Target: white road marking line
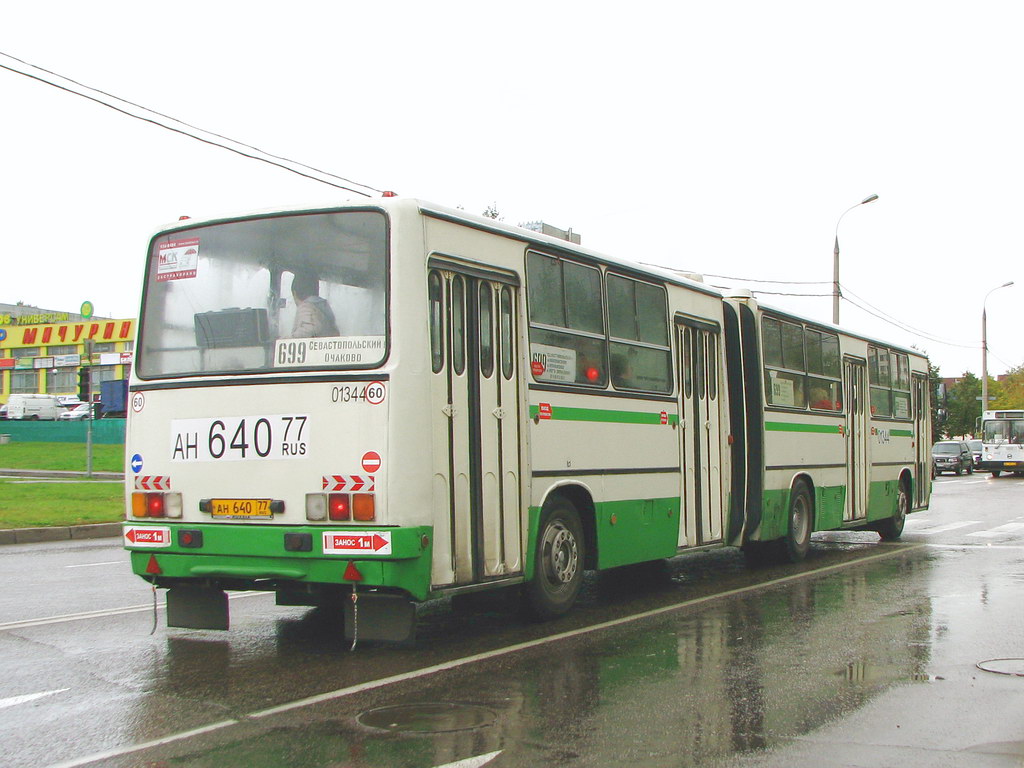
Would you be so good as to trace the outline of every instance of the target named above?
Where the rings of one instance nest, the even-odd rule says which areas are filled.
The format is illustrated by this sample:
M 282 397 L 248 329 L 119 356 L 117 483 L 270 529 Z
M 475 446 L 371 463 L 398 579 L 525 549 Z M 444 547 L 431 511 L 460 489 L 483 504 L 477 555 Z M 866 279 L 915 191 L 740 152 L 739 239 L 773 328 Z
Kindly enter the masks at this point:
M 122 608 L 91 611 L 57 616 L 4 623 L 0 624 L 0 631 L 25 628 L 88 619 L 150 611 L 154 610 L 152 603 L 145 605 L 131 606 Z M 271 592 L 263 591 L 259 592 L 248 592 L 228 595 L 229 600 L 241 599 L 251 597 L 270 595 Z M 166 607 L 161 604 L 157 609 L 162 610 Z
M 1024 529 L 1024 523 L 1007 523 L 1007 524 L 983 531 L 974 532 L 966 535 L 974 537 L 983 537 L 988 538 L 997 537 L 1005 534 L 1012 533 Z
M 931 528 L 913 531 L 915 535 L 932 535 L 946 532 L 973 525 L 978 525 L 981 521 L 958 521 L 960 522 L 951 523 Z
M 437 767 L 435 768 L 478 768 L 490 762 L 502 752 L 502 750 L 497 751 L 460 760 Z
M 69 565 L 63 566 L 66 568 L 73 568 L 94 567 L 99 566 L 129 564 L 129 560 L 120 560 L 118 561 L 110 561 L 91 563 Z
M 63 688 L 54 690 L 16 696 L 3 699 L 0 699 L 0 709 L 18 705 L 49 696 L 64 692 L 70 690 L 69 688 Z
M 301 699 L 241 716 L 237 719 L 221 721 L 202 728 L 170 735 L 163 738 L 53 764 L 48 768 L 77 768 L 99 761 L 127 755 L 153 747 L 185 740 L 193 736 L 211 732 L 248 720 L 256 720 L 326 702 L 459 668 L 567 639 L 581 636 L 722 599 L 734 597 L 888 558 L 905 555 L 915 550 L 926 548 L 925 543 L 889 548 L 885 551 L 859 559 L 831 565 L 709 595 L 572 630 L 456 659 L 404 673 L 389 676 Z

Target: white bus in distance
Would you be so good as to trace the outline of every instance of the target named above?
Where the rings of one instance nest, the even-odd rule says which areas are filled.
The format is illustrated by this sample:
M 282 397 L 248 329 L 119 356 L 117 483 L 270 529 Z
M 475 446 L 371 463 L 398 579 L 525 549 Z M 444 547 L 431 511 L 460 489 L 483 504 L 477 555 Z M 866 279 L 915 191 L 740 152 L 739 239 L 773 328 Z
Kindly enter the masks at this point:
M 1024 475 L 1024 410 L 1003 410 L 985 410 L 982 415 L 982 445 L 981 460 L 976 468 L 980 471 L 989 471 L 993 477 L 999 477 L 1002 472 L 1012 473 L 1017 476 Z
M 616 259 L 546 235 L 412 199 L 386 198 L 315 210 L 278 211 L 206 221 L 181 221 L 154 235 L 148 253 L 127 430 L 125 544 L 135 573 L 168 592 L 169 626 L 227 629 L 229 590 L 273 590 L 280 605 L 337 605 L 350 638 L 411 641 L 417 602 L 511 586 L 534 617 L 549 620 L 573 607 L 585 569 L 604 569 L 723 546 L 741 547 L 754 561 L 804 558 L 813 530 L 872 529 L 888 540 L 900 536 L 907 513 L 927 507 L 930 490 L 928 360 L 915 352 L 761 305 L 749 295 L 728 295 L 675 273 Z M 299 273 L 317 289 L 292 290 Z

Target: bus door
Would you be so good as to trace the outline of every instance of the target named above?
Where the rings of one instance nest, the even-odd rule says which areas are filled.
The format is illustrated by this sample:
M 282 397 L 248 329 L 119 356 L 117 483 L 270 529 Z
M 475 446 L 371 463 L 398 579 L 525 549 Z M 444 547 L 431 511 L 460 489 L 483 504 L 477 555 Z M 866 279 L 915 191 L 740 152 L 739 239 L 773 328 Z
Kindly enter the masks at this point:
M 432 363 L 432 396 L 434 539 L 433 583 L 437 586 L 470 584 L 521 572 L 518 360 L 516 318 L 518 285 L 516 276 L 458 267 L 431 259 L 428 277 Z
M 717 326 L 694 319 L 683 319 L 677 329 L 680 378 L 680 431 L 682 472 L 681 515 L 678 545 L 682 547 L 703 545 L 722 540 L 723 535 L 721 471 L 722 458 L 721 447 L 722 424 L 721 385 L 719 354 L 720 333 Z
M 869 448 L 870 426 L 870 403 L 868 395 L 866 362 L 858 359 L 844 358 L 844 379 L 846 410 L 845 434 L 847 475 L 844 517 L 845 522 L 866 518 L 867 513 L 870 466 Z
M 928 397 L 928 386 L 926 376 L 914 374 L 912 378 L 912 392 L 913 398 L 915 461 L 913 507 L 922 507 L 928 504 L 930 493 L 931 462 L 930 453 L 931 438 L 929 425 L 930 417 L 930 407 Z

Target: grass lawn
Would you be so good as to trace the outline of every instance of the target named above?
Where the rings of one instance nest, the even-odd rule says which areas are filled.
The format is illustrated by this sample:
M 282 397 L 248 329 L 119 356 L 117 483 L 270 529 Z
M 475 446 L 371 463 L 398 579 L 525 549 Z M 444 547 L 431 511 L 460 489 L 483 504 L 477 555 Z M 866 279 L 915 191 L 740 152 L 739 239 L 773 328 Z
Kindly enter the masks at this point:
M 0 468 L 19 469 L 52 470 L 86 471 L 86 448 L 84 443 L 14 442 L 0 446 Z M 93 448 L 93 471 L 124 472 L 124 445 L 95 444 Z
M 0 529 L 46 526 L 62 526 L 120 521 L 124 518 L 123 483 L 91 480 L 67 482 L 5 479 L 0 481 Z M 86 471 L 86 453 L 84 444 L 20 442 L 0 445 L 0 469 L 22 469 Z M 123 472 L 124 445 L 93 445 L 93 471 Z
M 3 479 L 0 483 L 0 529 L 46 526 L 64 526 L 119 521 L 124 519 L 124 507 L 123 484 L 119 482 L 87 481 L 63 482 Z

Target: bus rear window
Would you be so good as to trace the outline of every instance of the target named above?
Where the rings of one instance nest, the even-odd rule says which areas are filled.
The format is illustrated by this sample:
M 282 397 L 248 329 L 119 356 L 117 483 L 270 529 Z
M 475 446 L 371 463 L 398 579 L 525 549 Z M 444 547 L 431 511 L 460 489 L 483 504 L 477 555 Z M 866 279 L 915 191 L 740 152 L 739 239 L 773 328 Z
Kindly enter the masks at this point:
M 302 369 L 345 369 L 374 367 L 384 360 L 387 347 L 387 223 L 382 213 L 367 211 L 341 212 L 280 216 L 233 221 L 164 234 L 154 239 L 149 257 L 137 354 L 139 375 L 144 378 Z

